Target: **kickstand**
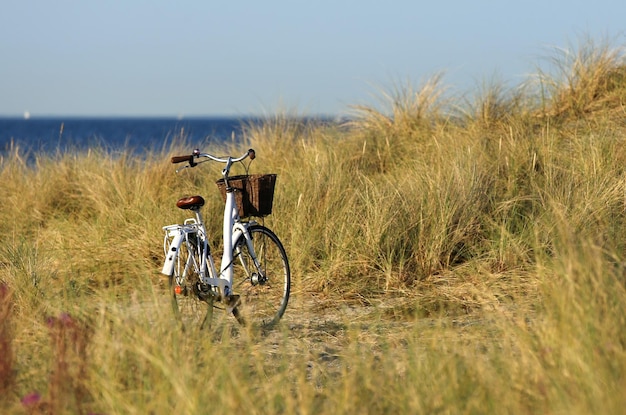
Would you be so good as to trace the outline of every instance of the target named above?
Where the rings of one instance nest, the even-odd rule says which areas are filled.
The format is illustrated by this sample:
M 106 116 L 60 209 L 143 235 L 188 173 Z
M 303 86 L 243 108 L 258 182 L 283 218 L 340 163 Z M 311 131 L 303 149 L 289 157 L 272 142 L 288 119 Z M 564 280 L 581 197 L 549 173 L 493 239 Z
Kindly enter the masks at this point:
M 246 325 L 242 315 L 239 312 L 238 306 L 241 305 L 241 300 L 239 295 L 235 294 L 230 296 L 226 302 L 227 306 L 226 310 L 227 314 L 233 313 L 232 314 L 241 325 Z

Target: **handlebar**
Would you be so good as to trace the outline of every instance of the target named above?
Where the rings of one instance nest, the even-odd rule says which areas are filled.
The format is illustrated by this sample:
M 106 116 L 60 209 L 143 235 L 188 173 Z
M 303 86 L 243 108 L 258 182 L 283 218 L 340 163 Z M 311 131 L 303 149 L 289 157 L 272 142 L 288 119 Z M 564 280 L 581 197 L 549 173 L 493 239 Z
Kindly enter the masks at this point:
M 179 156 L 171 156 L 171 163 L 175 164 L 179 163 L 188 162 L 188 166 L 184 166 L 181 168 L 194 167 L 200 162 L 194 161 L 194 159 L 203 158 L 226 164 L 226 165 L 222 173 L 226 179 L 230 170 L 231 165 L 236 162 L 240 162 L 249 157 L 252 161 L 256 157 L 254 149 L 250 149 L 240 157 L 234 158 L 230 156 L 224 157 L 219 157 L 206 153 L 201 153 L 199 149 L 194 149 L 191 155 Z
M 226 157 L 219 157 L 212 155 L 208 153 L 202 153 L 196 148 L 191 155 L 179 156 L 171 156 L 171 163 L 175 164 L 177 163 L 188 162 L 191 168 L 198 164 L 197 162 L 194 162 L 194 158 L 199 158 L 203 157 L 217 162 L 226 163 L 230 163 L 239 162 L 249 157 L 253 161 L 255 158 L 255 149 L 250 149 L 240 157 L 234 158 L 230 156 Z

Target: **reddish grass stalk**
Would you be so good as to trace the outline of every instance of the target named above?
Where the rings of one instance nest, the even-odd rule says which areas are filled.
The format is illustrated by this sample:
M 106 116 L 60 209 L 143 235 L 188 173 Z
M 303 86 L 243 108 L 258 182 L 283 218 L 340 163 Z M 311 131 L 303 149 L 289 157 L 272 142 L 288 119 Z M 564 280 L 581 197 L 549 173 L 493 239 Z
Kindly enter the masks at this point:
M 0 285 L 0 395 L 6 396 L 11 389 L 14 383 L 12 336 L 11 324 L 12 304 L 12 293 L 7 284 L 3 282 Z
M 73 409 L 79 413 L 83 413 L 80 409 L 89 398 L 89 393 L 86 387 L 87 381 L 87 355 L 86 351 L 90 336 L 90 332 L 86 325 L 75 319 L 66 313 L 62 313 L 56 318 L 49 318 L 47 322 L 50 330 L 51 341 L 54 352 L 53 367 L 50 378 L 49 394 L 50 404 L 55 413 L 60 413 L 71 408 L 71 402 L 75 405 Z

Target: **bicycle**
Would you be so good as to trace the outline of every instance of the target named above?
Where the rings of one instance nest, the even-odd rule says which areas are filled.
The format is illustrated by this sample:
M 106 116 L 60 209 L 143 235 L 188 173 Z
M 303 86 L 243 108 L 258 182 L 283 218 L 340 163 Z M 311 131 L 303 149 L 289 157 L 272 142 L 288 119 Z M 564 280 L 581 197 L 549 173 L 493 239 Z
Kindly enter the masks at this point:
M 165 261 L 161 272 L 169 277 L 169 285 L 173 309 L 183 328 L 198 326 L 202 329 L 210 327 L 214 308 L 224 309 L 228 315 L 232 313 L 239 323 L 267 328 L 276 324 L 284 314 L 288 303 L 290 291 L 290 269 L 285 249 L 273 231 L 251 218 L 253 216 L 263 217 L 271 214 L 275 175 L 254 175 L 230 176 L 231 167 L 236 163 L 256 159 L 253 148 L 240 157 L 218 157 L 195 149 L 190 156 L 175 156 L 170 159 L 172 163 L 189 163 L 175 172 L 209 161 L 223 163 L 222 179 L 216 181 L 225 201 L 223 220 L 223 248 L 220 269 L 216 268 L 209 244 L 209 237 L 200 211 L 206 202 L 202 196 L 196 195 L 179 199 L 176 204 L 178 208 L 193 212 L 194 217 L 187 219 L 182 223 L 162 227 L 165 232 L 164 243 Z M 250 163 L 246 167 L 247 174 Z

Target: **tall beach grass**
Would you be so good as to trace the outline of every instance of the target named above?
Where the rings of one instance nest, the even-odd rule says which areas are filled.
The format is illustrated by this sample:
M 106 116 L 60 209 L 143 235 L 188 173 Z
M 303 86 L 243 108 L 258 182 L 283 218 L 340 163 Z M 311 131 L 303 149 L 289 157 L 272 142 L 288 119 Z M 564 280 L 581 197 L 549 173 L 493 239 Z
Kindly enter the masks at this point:
M 486 83 L 473 94 L 450 97 L 439 74 L 420 86 L 400 85 L 381 95 L 382 107 L 356 106 L 349 122 L 339 125 L 308 124 L 286 115 L 243 127 L 245 140 L 206 150 L 219 153 L 240 153 L 251 146 L 258 154 L 249 171 L 278 173 L 274 214 L 264 220 L 285 243 L 293 273 L 293 299 L 280 326 L 269 333 L 254 333 L 224 318 L 212 333 L 182 333 L 172 320 L 161 270 L 163 225 L 182 221 L 183 215 L 173 206 L 180 196 L 198 193 L 207 199 L 204 213 L 218 252 L 222 202 L 215 184 L 221 166 L 207 164 L 175 174 L 168 157 L 189 152 L 182 137 L 166 149 L 139 156 L 96 149 L 81 153 L 30 154 L 13 147 L 0 160 L 0 411 L 7 413 L 334 413 L 590 413 L 619 414 L 626 406 L 626 243 L 626 144 L 626 65 L 621 49 L 587 40 L 568 51 L 555 53 L 537 76 L 512 89 L 498 82 Z

